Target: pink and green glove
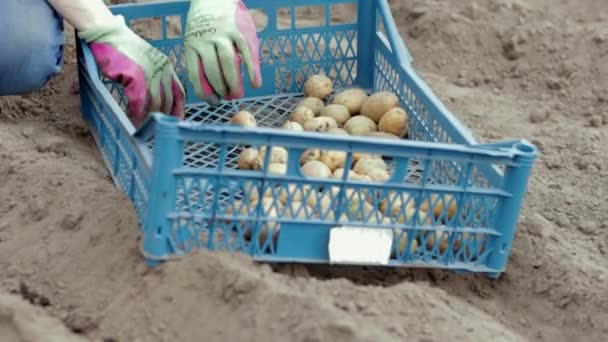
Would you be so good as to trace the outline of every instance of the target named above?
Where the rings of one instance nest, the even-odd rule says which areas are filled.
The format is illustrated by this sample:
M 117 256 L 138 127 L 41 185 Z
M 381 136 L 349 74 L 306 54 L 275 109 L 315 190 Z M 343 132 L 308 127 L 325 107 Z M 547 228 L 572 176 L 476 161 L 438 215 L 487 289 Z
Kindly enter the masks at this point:
M 123 85 L 128 101 L 128 113 L 136 127 L 140 125 L 150 112 L 161 112 L 184 118 L 184 105 L 185 94 L 184 89 L 178 78 L 168 57 L 132 31 L 126 24 L 122 16 L 114 16 L 112 19 L 86 29 L 78 34 L 80 38 L 89 43 L 94 56 L 104 75 L 110 79 Z
M 262 86 L 259 52 L 259 44 L 255 24 L 247 8 L 241 0 L 192 0 L 188 14 L 185 35 L 185 51 L 189 80 L 192 84 L 198 97 L 214 105 L 218 104 L 220 99 L 236 99 L 244 96 L 243 80 L 241 70 L 241 62 L 244 60 L 252 87 L 257 88 Z

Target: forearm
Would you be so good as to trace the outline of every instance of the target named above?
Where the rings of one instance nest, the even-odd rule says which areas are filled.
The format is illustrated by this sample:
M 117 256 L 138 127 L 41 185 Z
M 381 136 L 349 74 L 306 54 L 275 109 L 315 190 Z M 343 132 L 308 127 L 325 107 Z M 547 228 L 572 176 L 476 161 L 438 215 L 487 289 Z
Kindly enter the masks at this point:
M 49 4 L 69 23 L 77 30 L 81 32 L 95 26 L 106 24 L 112 22 L 113 15 L 103 0 L 48 0 Z

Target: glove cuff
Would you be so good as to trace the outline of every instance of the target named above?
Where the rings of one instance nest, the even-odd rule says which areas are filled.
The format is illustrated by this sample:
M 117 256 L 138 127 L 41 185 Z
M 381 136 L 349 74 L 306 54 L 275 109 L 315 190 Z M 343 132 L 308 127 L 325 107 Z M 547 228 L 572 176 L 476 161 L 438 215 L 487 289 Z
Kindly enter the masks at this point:
M 190 7 L 190 12 L 198 12 L 202 10 L 203 12 L 207 12 L 215 10 L 222 10 L 227 8 L 231 9 L 236 7 L 240 0 L 191 0 Z
M 99 25 L 90 28 L 85 31 L 78 32 L 78 37 L 84 41 L 88 43 L 96 41 L 107 40 L 103 38 L 114 34 L 129 28 L 127 27 L 124 17 L 121 15 L 114 15 L 112 21 Z

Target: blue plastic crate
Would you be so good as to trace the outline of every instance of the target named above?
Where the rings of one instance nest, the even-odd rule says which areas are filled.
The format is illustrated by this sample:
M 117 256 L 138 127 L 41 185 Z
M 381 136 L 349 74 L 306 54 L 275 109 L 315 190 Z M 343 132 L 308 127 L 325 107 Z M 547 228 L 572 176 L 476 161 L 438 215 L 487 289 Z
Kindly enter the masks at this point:
M 187 80 L 183 58 L 183 37 L 175 25 L 184 28 L 189 1 L 111 6 L 114 13 L 123 15 L 132 26 L 145 25 L 158 35 L 144 37 L 171 57 L 188 93 L 187 119 L 181 122 L 163 114 L 156 114 L 136 131 L 125 114 L 126 102 L 121 87 L 103 78 L 87 45 L 78 41 L 78 54 L 82 109 L 117 185 L 130 196 L 141 220 L 144 256 L 151 265 L 186 254 L 196 248 L 237 251 L 250 254 L 257 261 L 281 262 L 333 263 L 328 247 L 332 228 L 343 226 L 365 227 L 390 232 L 392 241 L 388 266 L 433 267 L 498 276 L 506 267 L 529 177 L 539 151 L 525 139 L 479 145 L 470 132 L 442 104 L 411 66 L 412 58 L 398 34 L 386 0 L 245 0 L 249 8 L 263 11 L 268 19 L 265 27 L 260 30 L 263 85 L 261 89 L 246 88 L 247 98 L 212 107 L 197 99 Z M 408 137 L 401 141 L 279 130 L 302 95 L 303 82 L 310 74 L 324 72 L 334 80 L 336 89 L 358 86 L 369 91 L 392 91 L 411 115 Z M 340 150 L 348 152 L 347 165 L 353 162 L 353 152 L 382 154 L 390 169 L 391 179 L 383 183 L 365 183 L 352 180 L 306 178 L 300 172 L 300 155 L 309 148 Z M 239 153 L 246 146 L 281 146 L 289 151 L 287 174 L 239 170 L 237 164 Z M 232 114 L 243 109 L 254 113 L 260 127 L 247 129 L 226 124 Z M 295 14 L 309 6 L 320 6 L 324 15 L 324 23 L 320 27 L 301 22 Z M 343 3 L 358 7 L 354 23 L 338 23 L 332 20 L 332 12 Z M 388 218 L 382 217 L 379 210 L 368 211 L 369 205 L 380 208 L 383 202 L 394 212 Z M 366 255 L 365 244 L 353 239 L 352 246 L 359 246 L 358 256 Z M 269 195 L 266 200 L 251 202 L 256 196 Z M 352 264 L 366 264 L 365 260 L 350 259 Z M 332 205 L 320 206 L 324 200 Z

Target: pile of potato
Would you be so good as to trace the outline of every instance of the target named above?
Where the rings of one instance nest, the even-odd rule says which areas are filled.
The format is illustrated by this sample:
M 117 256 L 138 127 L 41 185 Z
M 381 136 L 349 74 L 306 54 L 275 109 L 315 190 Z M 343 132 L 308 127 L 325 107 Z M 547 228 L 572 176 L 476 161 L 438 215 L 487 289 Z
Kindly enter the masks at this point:
M 362 89 L 354 88 L 343 90 L 330 97 L 334 93 L 333 82 L 326 75 L 316 74 L 307 79 L 304 85 L 304 98 L 295 106 L 288 119 L 280 128 L 288 130 L 321 132 L 329 134 L 365 136 L 369 138 L 402 139 L 408 135 L 409 116 L 405 109 L 399 106 L 399 98 L 391 92 L 377 92 L 369 95 Z M 281 212 L 276 212 L 275 208 L 270 209 L 273 193 L 269 190 L 264 193 L 263 199 L 264 213 L 270 217 L 283 217 L 288 216 L 306 218 L 312 215 L 330 220 L 334 220 L 333 213 L 336 207 L 333 199 L 337 198 L 338 187 L 327 189 L 313 189 L 306 185 L 302 191 L 296 192 L 295 186 L 290 186 L 289 192 L 293 195 L 288 204 L 286 191 L 281 192 L 280 198 Z M 409 201 L 405 209 L 402 200 L 396 200 L 390 208 L 386 197 L 380 201 L 375 194 L 368 191 L 360 196 L 353 196 L 353 189 L 348 189 L 346 195 L 349 200 L 346 212 L 341 220 L 346 221 L 363 219 L 373 212 L 372 218 L 379 223 L 390 224 L 392 219 L 402 224 L 416 213 L 414 201 Z M 342 179 L 346 168 L 347 152 L 336 150 L 323 150 L 312 148 L 305 151 L 300 159 L 301 173 L 309 177 Z M 387 182 L 391 176 L 382 155 L 354 152 L 353 163 L 348 176 L 349 180 L 368 182 Z M 238 165 L 241 170 L 262 170 L 268 149 L 265 145 L 258 149 L 250 147 L 241 152 Z M 272 146 L 268 173 L 287 174 L 288 150 L 279 146 Z M 433 213 L 436 218 L 443 213 L 444 205 L 449 205 L 448 215 L 450 219 L 456 214 L 457 204 L 449 194 L 444 196 L 434 195 L 430 200 L 435 204 Z M 233 116 L 232 123 L 250 127 L 257 126 L 254 116 L 250 112 L 240 111 Z M 430 204 L 428 200 L 420 205 L 418 224 L 433 224 L 429 212 Z M 395 237 L 401 254 L 406 250 L 408 241 L 406 233 L 395 230 Z M 260 244 L 267 238 L 267 232 L 273 232 L 274 238 L 281 227 L 277 224 L 268 223 L 260 237 Z M 260 201 L 257 188 L 244 189 L 249 195 L 250 203 L 254 205 Z M 448 234 L 442 234 L 439 248 L 442 253 L 448 246 Z M 435 235 L 428 237 L 427 248 L 435 248 Z M 412 240 L 412 253 L 418 249 L 418 240 Z M 364 216 L 358 215 L 362 209 Z M 460 246 L 460 240 L 454 246 Z M 442 199 L 436 204 L 436 199 Z
M 340 91 L 329 101 L 330 95 L 334 92 L 332 80 L 325 75 L 317 74 L 311 76 L 304 85 L 305 98 L 298 102 L 282 128 L 287 130 L 323 132 L 328 134 L 364 136 L 374 138 L 400 139 L 406 137 L 409 123 L 409 116 L 405 110 L 399 106 L 399 98 L 391 92 L 379 92 L 369 95 L 362 89 L 354 88 Z M 302 173 L 307 176 L 327 178 L 332 177 L 342 177 L 348 155 L 346 151 L 310 149 L 301 157 Z M 381 155 L 372 155 L 361 153 L 353 153 L 353 166 L 349 173 L 353 179 L 383 182 L 390 178 L 387 166 Z M 248 148 L 242 151 L 239 161 L 239 168 L 247 170 L 259 170 L 263 168 L 265 151 Z M 276 146 L 272 148 L 270 171 L 274 173 L 286 173 L 286 167 L 277 164 L 287 164 L 287 152 L 284 148 Z M 232 123 L 248 127 L 257 126 L 254 115 L 246 111 L 240 111 L 233 116 Z

